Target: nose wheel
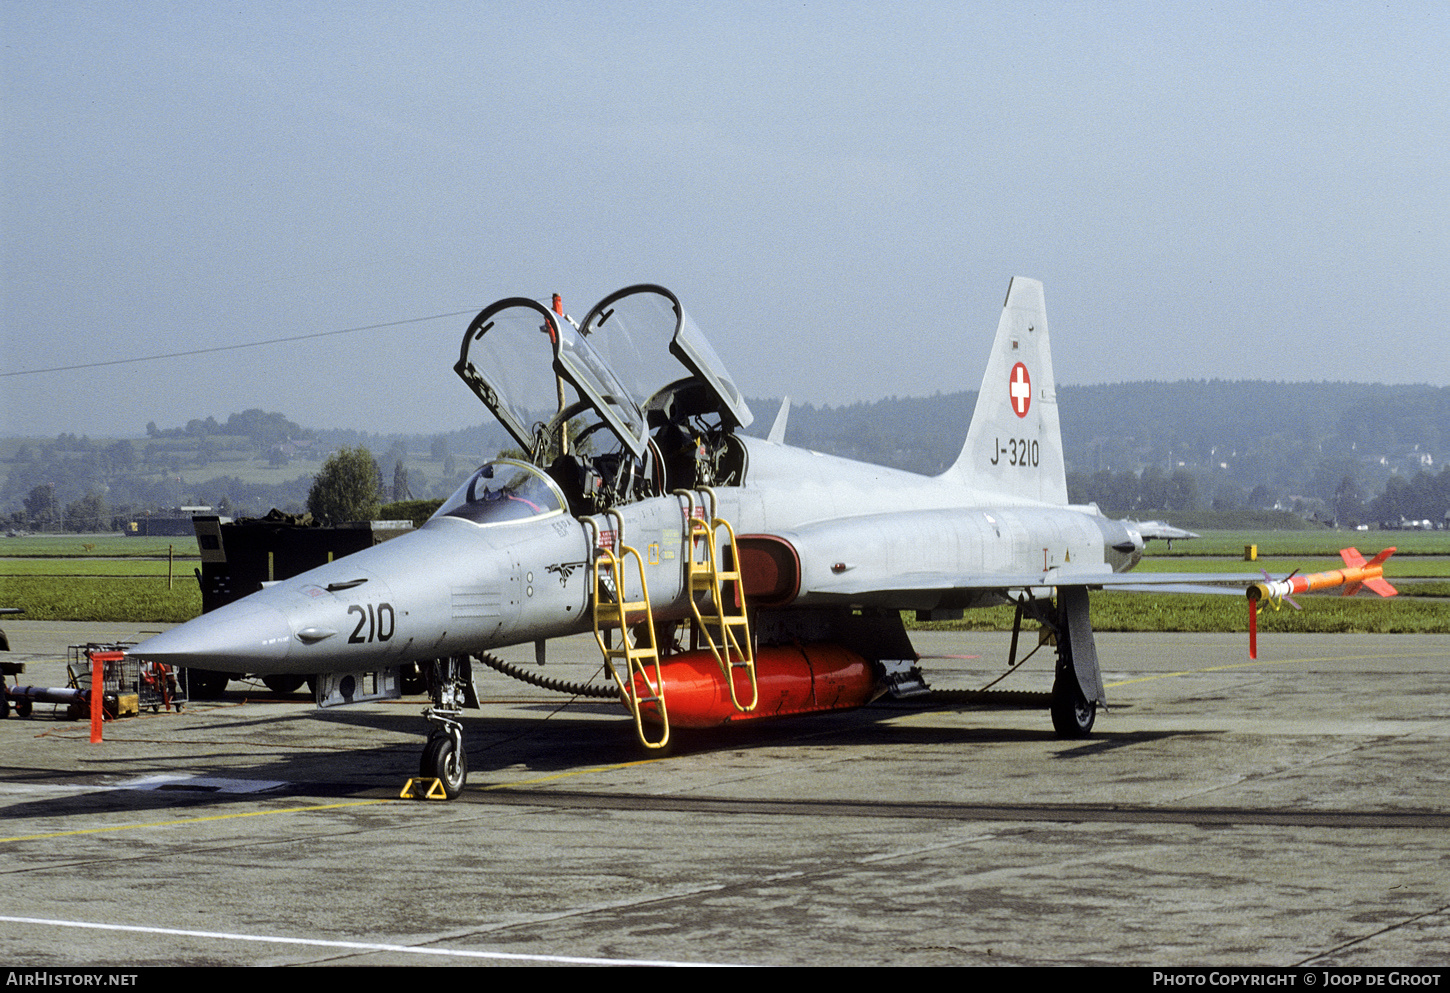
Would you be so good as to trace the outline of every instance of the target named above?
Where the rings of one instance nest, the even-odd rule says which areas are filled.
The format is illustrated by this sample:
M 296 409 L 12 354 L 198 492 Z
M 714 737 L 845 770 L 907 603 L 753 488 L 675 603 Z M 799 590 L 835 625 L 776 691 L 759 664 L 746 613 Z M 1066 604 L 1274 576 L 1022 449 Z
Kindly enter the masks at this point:
M 429 719 L 437 719 L 443 726 L 435 729 L 425 747 L 420 761 L 420 777 L 428 779 L 439 780 L 448 799 L 455 799 L 462 791 L 467 777 L 467 756 L 462 744 L 461 726 L 455 721 L 431 715 Z

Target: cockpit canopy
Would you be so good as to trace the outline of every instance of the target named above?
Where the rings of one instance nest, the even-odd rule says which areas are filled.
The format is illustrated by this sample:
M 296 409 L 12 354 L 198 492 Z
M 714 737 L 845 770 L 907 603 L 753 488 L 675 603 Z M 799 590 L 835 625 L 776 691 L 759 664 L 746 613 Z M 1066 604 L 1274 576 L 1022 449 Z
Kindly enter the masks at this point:
M 439 507 L 430 520 L 453 516 L 480 525 L 487 525 L 549 516 L 563 513 L 565 501 L 557 486 L 545 473 L 530 465 L 513 460 L 498 460 L 483 465 Z
M 561 311 L 525 297 L 506 298 L 481 311 L 466 331 L 455 370 L 503 424 L 536 467 L 543 468 L 562 486 L 572 511 L 588 512 L 677 488 L 742 480 L 746 450 L 732 432 L 753 422 L 748 405 L 711 346 L 668 289 L 642 283 L 610 294 L 577 323 Z
M 728 371 L 699 328 L 668 289 L 652 284 L 641 284 L 623 289 L 601 300 L 582 321 L 578 330 L 605 358 L 641 408 L 648 409 L 658 394 L 674 389 L 683 382 L 696 382 L 708 399 L 704 402 L 731 428 L 749 426 L 754 418 Z M 692 375 L 680 381 L 680 364 Z
M 537 440 L 535 427 L 578 399 L 591 405 L 622 443 L 639 456 L 644 451 L 648 429 L 644 412 L 660 393 L 694 380 L 704 392 L 691 406 L 711 408 L 729 428 L 748 426 L 754 419 L 740 391 L 708 341 L 669 290 L 647 283 L 619 290 L 598 303 L 579 324 L 535 300 L 519 297 L 503 299 L 483 310 L 469 325 L 454 369 L 494 413 L 522 447 L 532 451 Z M 680 363 L 691 375 L 680 381 Z

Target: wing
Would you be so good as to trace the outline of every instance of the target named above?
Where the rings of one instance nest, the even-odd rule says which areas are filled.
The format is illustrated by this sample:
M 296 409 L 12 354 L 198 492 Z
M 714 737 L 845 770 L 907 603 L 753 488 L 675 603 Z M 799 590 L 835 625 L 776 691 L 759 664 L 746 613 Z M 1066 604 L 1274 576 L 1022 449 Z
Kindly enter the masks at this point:
M 886 608 L 919 609 L 948 606 L 973 606 L 975 601 L 1001 599 L 1011 590 L 1043 590 L 1055 587 L 1076 587 L 1134 592 L 1191 593 L 1244 596 L 1246 586 L 1263 580 L 1263 574 L 1151 573 L 1145 574 L 1113 573 L 1107 565 L 1096 569 L 1052 569 L 1044 571 L 1011 573 L 915 573 L 894 577 L 884 585 L 868 576 L 855 577 L 847 574 L 802 585 L 800 600 L 815 603 L 845 603 Z

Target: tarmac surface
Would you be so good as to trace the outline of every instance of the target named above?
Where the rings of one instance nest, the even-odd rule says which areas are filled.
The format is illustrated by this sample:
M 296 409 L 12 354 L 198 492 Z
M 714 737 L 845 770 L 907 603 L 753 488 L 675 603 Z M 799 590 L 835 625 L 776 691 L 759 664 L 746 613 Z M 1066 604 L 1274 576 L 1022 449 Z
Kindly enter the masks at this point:
M 235 682 L 224 700 L 107 723 L 102 744 L 46 706 L 0 722 L 0 960 L 13 966 L 554 964 L 580 962 L 771 965 L 1447 966 L 1450 957 L 1450 636 L 1260 635 L 1260 661 L 1248 662 L 1244 635 L 1097 635 L 1111 707 L 1087 741 L 1057 741 L 1045 710 L 888 706 L 683 735 L 667 757 L 643 754 L 624 710 L 603 701 L 576 701 L 476 669 L 484 710 L 464 718 L 470 777 L 454 803 L 398 801 L 401 784 L 416 772 L 426 732 L 422 697 L 318 712 L 308 701 Z M 913 636 L 934 689 L 978 689 L 1004 669 L 1006 634 L 920 633 Z M 28 662 L 21 684 L 63 685 L 66 644 L 132 637 L 123 627 L 7 620 L 13 659 Z M 552 646 L 547 675 L 584 682 L 599 666 L 588 638 Z M 1046 650 L 997 688 L 1046 691 L 1051 671 Z M 502 654 L 532 666 L 532 647 Z

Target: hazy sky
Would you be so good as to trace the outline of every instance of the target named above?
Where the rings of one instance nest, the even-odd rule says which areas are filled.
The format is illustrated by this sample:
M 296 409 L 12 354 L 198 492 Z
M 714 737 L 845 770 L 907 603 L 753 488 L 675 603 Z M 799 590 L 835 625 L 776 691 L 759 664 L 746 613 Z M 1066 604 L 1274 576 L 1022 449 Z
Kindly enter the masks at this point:
M 479 308 L 502 296 L 561 294 L 576 317 L 611 289 L 647 280 L 673 289 L 749 394 L 831 403 L 977 388 L 1010 276 L 1044 280 L 1059 383 L 1196 378 L 1450 383 L 1450 11 L 1447 3 L 841 3 L 174 3 L 5 0 L 0 6 L 3 59 L 3 353 L 0 357 L 0 433 L 124 435 L 259 406 L 310 426 L 432 432 L 489 416 L 451 370 L 468 316 L 415 320 Z M 409 321 L 392 327 L 185 358 L 27 375 L 11 373 Z

